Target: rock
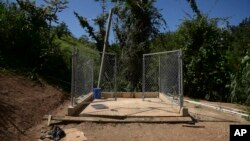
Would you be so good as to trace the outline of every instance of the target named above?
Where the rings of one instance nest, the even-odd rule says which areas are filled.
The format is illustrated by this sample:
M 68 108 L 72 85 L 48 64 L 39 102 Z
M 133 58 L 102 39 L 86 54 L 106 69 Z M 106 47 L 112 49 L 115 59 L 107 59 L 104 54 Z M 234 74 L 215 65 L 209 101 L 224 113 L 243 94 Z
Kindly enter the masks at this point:
M 87 139 L 84 134 L 84 132 L 77 130 L 79 129 L 73 128 L 69 128 L 71 129 L 66 129 L 64 130 L 66 134 L 65 139 L 64 137 L 62 141 L 87 141 Z

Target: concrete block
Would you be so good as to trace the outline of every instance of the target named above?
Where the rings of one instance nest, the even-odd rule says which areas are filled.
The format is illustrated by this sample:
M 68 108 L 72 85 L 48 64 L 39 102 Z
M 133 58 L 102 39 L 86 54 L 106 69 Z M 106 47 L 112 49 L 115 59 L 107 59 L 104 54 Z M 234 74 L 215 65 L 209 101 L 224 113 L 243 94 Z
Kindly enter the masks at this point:
M 84 98 L 79 101 L 82 101 L 75 106 L 70 106 L 68 107 L 68 111 L 67 115 L 69 116 L 73 116 L 79 114 L 79 111 L 80 113 L 82 109 L 83 110 L 86 106 L 87 108 L 87 106 L 93 99 L 93 93 L 89 93 L 89 94 L 84 97 Z
M 183 116 L 189 116 L 188 108 L 184 107 L 182 107 L 180 111 L 180 114 Z

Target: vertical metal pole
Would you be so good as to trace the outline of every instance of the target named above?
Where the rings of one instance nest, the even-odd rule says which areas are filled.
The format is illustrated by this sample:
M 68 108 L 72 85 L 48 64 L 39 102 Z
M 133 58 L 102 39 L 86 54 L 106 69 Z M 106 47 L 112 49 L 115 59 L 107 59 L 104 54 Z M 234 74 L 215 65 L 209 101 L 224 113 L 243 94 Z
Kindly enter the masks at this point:
M 143 72 L 142 81 L 142 91 L 143 93 L 142 98 L 144 102 L 145 94 L 145 56 L 143 53 L 143 65 L 142 72 L 143 70 L 142 74 Z
M 103 64 L 105 53 L 106 48 L 108 40 L 110 26 L 112 13 L 112 8 L 109 13 L 108 22 L 107 26 L 106 31 L 105 37 L 103 50 L 101 62 L 100 71 L 99 72 L 98 83 L 97 87 L 100 88 L 101 74 L 102 74 Z
M 76 67 L 77 63 L 78 51 L 76 48 L 74 48 L 72 54 L 72 70 L 71 85 L 71 106 L 74 107 L 74 99 L 76 91 L 76 86 L 77 88 L 76 83 L 76 79 L 75 81 L 76 77 L 76 73 L 77 69 Z
M 179 70 L 180 74 L 179 73 L 180 76 L 180 80 L 179 78 L 180 84 L 180 108 L 184 107 L 183 106 L 183 78 L 182 65 L 183 67 L 182 60 L 182 51 L 180 48 L 179 53 L 179 59 L 178 57 L 180 64 L 179 62 L 180 65 L 179 66 L 180 72 Z
M 73 102 L 76 102 L 74 101 L 76 96 L 77 96 L 76 93 L 77 93 L 77 89 L 79 86 L 77 85 L 79 85 L 76 80 L 76 77 L 80 77 L 76 75 L 78 74 L 77 70 L 78 71 L 77 65 L 79 64 L 78 60 L 79 62 L 79 51 L 80 50 L 76 49 L 75 56 L 75 61 L 74 68 L 75 66 L 74 73 L 74 93 Z M 73 104 L 74 106 L 74 103 Z
M 114 67 L 115 71 L 114 69 L 115 74 L 114 72 L 115 78 L 114 77 L 115 81 L 114 79 L 115 82 L 114 90 L 115 96 L 115 100 L 117 100 L 117 77 L 116 79 L 117 75 L 117 59 L 115 54 L 115 69 Z M 114 95 L 113 96 L 114 98 Z
M 71 62 L 72 63 L 71 66 L 72 64 L 71 68 L 72 66 L 71 71 L 72 71 L 71 74 L 71 105 L 73 108 L 73 102 L 74 88 L 74 67 L 75 53 L 75 48 L 73 48 Z
M 158 59 L 159 63 L 159 65 L 158 63 L 159 67 L 158 74 L 159 72 L 158 77 L 158 83 L 159 87 L 158 85 L 159 91 L 159 95 L 161 91 L 161 57 L 160 59 L 161 56 L 159 54 L 159 61 Z
M 90 60 L 92 61 L 92 74 L 91 87 L 91 91 L 93 94 L 94 81 L 94 59 Z

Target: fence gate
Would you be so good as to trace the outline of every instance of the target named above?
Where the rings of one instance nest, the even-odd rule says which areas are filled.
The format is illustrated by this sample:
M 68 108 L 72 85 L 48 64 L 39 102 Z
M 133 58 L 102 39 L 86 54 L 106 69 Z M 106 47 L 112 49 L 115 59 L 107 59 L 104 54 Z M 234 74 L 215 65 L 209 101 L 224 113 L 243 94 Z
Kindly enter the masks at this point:
M 177 104 L 181 107 L 183 106 L 183 92 L 182 65 L 182 61 L 181 57 L 182 53 L 181 50 L 176 50 L 172 51 L 162 52 L 148 54 L 144 54 L 143 57 L 143 77 L 142 81 L 143 100 L 145 97 L 146 92 L 158 92 L 165 95 L 168 98 L 172 101 Z

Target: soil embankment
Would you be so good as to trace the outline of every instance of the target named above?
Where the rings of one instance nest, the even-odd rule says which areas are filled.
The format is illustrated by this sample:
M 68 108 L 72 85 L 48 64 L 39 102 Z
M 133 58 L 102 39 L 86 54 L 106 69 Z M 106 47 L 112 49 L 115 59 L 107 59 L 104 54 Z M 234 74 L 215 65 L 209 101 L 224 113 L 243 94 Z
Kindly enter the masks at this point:
M 22 76 L 15 75 L 11 74 L 6 74 L 0 73 L 0 137 L 2 141 L 20 140 L 27 132 L 30 128 L 38 124 L 40 124 L 43 116 L 51 112 L 59 106 L 63 104 L 65 99 L 65 95 L 62 91 L 47 84 L 42 82 L 35 82 L 28 79 Z

